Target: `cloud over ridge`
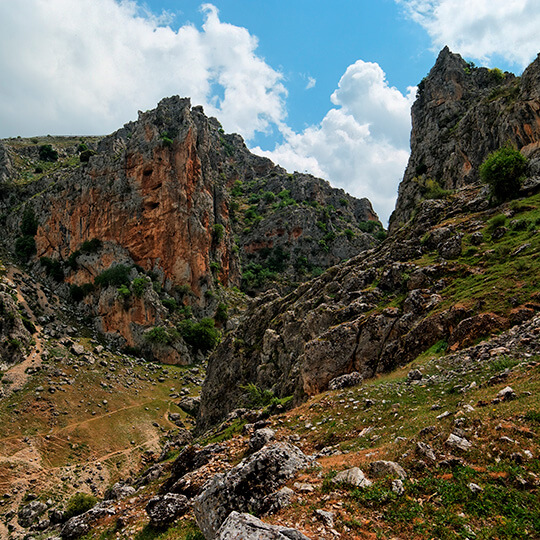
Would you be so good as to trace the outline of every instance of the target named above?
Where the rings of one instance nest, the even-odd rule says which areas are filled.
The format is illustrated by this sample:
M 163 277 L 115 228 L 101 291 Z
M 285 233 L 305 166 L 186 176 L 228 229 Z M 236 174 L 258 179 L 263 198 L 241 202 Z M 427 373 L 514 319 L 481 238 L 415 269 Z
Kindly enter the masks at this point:
M 177 94 L 191 97 L 194 104 L 203 104 L 209 114 L 218 116 L 228 131 L 237 131 L 249 140 L 256 131 L 267 131 L 272 124 L 283 121 L 286 115 L 285 100 L 287 93 L 280 74 L 256 54 L 257 39 L 243 28 L 221 22 L 216 8 L 209 3 L 202 6 L 205 19 L 201 29 L 187 23 L 176 31 L 167 25 L 167 17 L 158 17 L 143 11 L 134 1 L 93 0 L 22 0 L 0 3 L 0 65 L 4 68 L 0 86 L 0 137 L 52 133 L 108 133 L 135 116 L 137 109 L 152 108 L 163 96 Z

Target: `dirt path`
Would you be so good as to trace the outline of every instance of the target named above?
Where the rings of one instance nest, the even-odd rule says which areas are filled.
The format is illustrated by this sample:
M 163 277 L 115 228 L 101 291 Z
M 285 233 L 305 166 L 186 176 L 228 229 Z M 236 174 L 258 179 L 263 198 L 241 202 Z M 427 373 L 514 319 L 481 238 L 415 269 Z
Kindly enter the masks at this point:
M 6 371 L 4 376 L 5 380 L 10 381 L 11 385 L 5 389 L 5 395 L 8 396 L 17 391 L 21 390 L 25 385 L 30 375 L 25 372 L 29 368 L 36 368 L 41 366 L 43 349 L 43 345 L 40 337 L 42 328 L 28 304 L 20 289 L 20 279 L 24 279 L 24 274 L 19 270 L 10 266 L 7 270 L 6 278 L 7 282 L 16 288 L 16 294 L 18 303 L 24 308 L 28 317 L 36 328 L 36 332 L 33 336 L 35 343 L 32 350 L 23 361 L 17 364 Z M 43 292 L 39 286 L 35 286 L 38 292 L 38 297 L 43 308 L 48 309 L 48 302 Z

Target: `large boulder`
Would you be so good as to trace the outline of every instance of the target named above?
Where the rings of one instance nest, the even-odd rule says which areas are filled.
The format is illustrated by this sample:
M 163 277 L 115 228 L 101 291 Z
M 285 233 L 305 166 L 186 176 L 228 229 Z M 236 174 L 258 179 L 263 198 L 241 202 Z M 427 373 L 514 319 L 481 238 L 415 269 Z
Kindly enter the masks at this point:
M 105 501 L 98 504 L 83 514 L 73 517 L 65 523 L 61 530 L 61 538 L 64 540 L 74 540 L 88 533 L 97 522 L 99 520 L 105 517 L 115 515 L 115 510 L 111 502 Z
M 189 504 L 188 499 L 184 495 L 172 493 L 168 493 L 164 495 L 158 495 L 150 499 L 145 508 L 145 510 L 149 517 L 151 526 L 156 527 L 164 527 L 186 513 L 189 508 Z
M 199 527 L 207 539 L 215 539 L 221 526 L 231 512 L 235 510 L 239 512 L 261 512 L 261 501 L 268 495 L 274 492 L 287 480 L 294 476 L 296 472 L 310 464 L 311 460 L 296 447 L 286 443 L 274 443 L 263 448 L 243 461 L 226 473 L 216 475 L 206 483 L 204 489 L 194 500 L 194 510 Z
M 19 525 L 26 528 L 30 527 L 40 519 L 41 515 L 47 510 L 47 505 L 42 502 L 38 500 L 33 500 L 28 504 L 20 509 L 17 516 Z
M 216 538 L 219 540 L 310 540 L 305 535 L 294 529 L 266 524 L 259 519 L 249 514 L 232 511 L 218 532 Z

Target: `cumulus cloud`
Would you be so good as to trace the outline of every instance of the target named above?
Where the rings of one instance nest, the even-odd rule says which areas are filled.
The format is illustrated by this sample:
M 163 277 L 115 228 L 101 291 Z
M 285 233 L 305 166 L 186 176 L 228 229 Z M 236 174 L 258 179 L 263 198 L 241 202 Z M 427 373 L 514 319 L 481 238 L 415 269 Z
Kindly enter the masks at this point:
M 16 2 L 0 1 L 0 64 L 2 71 L 0 82 L 0 137 L 54 133 L 108 133 L 135 116 L 138 109 L 152 108 L 163 96 L 177 94 L 191 97 L 193 104 L 203 104 L 207 113 L 218 117 L 228 131 L 239 132 L 249 140 L 256 131 L 265 131 L 284 120 L 286 91 L 280 74 L 256 54 L 257 39 L 245 29 L 221 22 L 216 8 L 209 3 L 202 6 L 205 19 L 201 29 L 186 24 L 176 31 L 171 28 L 169 14 L 157 16 L 143 10 L 135 1 L 94 0 L 21 0 Z
M 445 45 L 464 56 L 477 59 L 488 64 L 493 56 L 497 55 L 524 68 L 533 59 L 540 50 L 540 12 L 538 0 L 422 0 L 395 0 L 397 4 L 402 5 L 409 17 L 420 24 L 429 34 L 435 47 L 439 49 Z
M 411 87 L 405 95 L 387 83 L 384 72 L 378 64 L 359 60 L 347 68 L 330 100 L 336 107 L 330 110 L 319 125 L 310 127 L 298 134 L 286 127 L 282 128 L 285 142 L 272 151 L 263 151 L 259 148 L 255 149 L 258 154 L 265 155 L 290 170 L 306 171 L 329 180 L 334 185 L 341 187 L 353 195 L 370 198 L 383 222 L 387 220 L 395 204 L 397 186 L 403 174 L 409 155 L 410 111 L 416 89 Z

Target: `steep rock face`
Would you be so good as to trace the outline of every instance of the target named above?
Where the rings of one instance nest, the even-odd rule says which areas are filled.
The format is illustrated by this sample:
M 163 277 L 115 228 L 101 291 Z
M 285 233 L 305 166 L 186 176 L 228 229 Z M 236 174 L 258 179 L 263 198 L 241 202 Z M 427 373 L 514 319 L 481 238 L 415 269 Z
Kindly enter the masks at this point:
M 142 349 L 148 345 L 145 331 L 154 326 L 168 327 L 172 332 L 152 337 L 174 343 L 174 347 L 153 346 L 153 357 L 178 364 L 186 350 L 161 301 L 193 309 L 195 317 L 214 316 L 220 301 L 221 287 L 241 286 L 256 291 L 266 288 L 266 283 L 276 283 L 282 291 L 335 263 L 379 242 L 375 235 L 385 234 L 368 200 L 356 200 L 322 180 L 297 173 L 290 175 L 267 159 L 251 154 L 239 135 L 226 135 L 217 120 L 205 117 L 202 107 L 191 107 L 189 99 L 174 97 L 162 100 L 156 109 L 138 114 L 140 118 L 101 140 L 92 140 L 84 160 L 77 160 L 81 139 L 50 138 L 50 142 L 59 157 L 53 164 L 40 162 L 39 144 L 34 141 L 12 140 L 4 142 L 20 164 L 13 186 L 0 196 L 0 208 L 11 232 L 11 247 L 23 234 L 20 208 L 34 213 L 38 227 L 34 238 L 37 254 L 29 256 L 34 260 L 46 257 L 62 267 L 54 274 L 75 290 L 82 313 L 95 318 L 96 328 L 121 344 Z M 121 265 L 127 269 L 126 279 L 120 282 L 129 287 L 120 292 L 119 282 L 91 287 L 104 272 Z M 153 282 L 143 295 L 134 293 L 133 283 L 150 277 Z M 254 286 L 242 275 L 255 276 Z M 70 289 L 61 284 L 60 289 L 66 295 Z M 162 292 L 153 295 L 152 286 Z
M 180 285 L 187 284 L 198 297 L 204 292 L 210 272 L 210 260 L 219 260 L 223 269 L 221 276 L 224 285 L 238 282 L 238 268 L 231 256 L 229 241 L 217 246 L 212 242 L 212 225 L 228 217 L 222 210 L 225 186 L 217 180 L 217 156 L 213 155 L 208 119 L 198 109 L 191 110 L 189 100 L 171 98 L 162 102 L 156 110 L 141 114 L 138 122 L 130 124 L 101 142 L 96 155 L 53 195 L 42 199 L 42 212 L 47 215 L 39 227 L 36 239 L 38 256 L 55 254 L 65 259 L 86 240 L 95 238 L 121 246 L 135 263 L 147 271 L 160 269 L 164 281 Z M 173 139 L 169 139 L 173 128 L 179 130 Z
M 401 184 L 395 210 L 390 219 L 389 232 L 394 232 L 409 220 L 417 204 L 429 191 L 428 180 L 435 180 L 443 189 L 454 189 L 475 183 L 479 180 L 478 169 L 489 153 L 509 143 L 528 157 L 536 157 L 540 148 L 540 56 L 526 69 L 521 78 L 495 70 L 474 67 L 445 47 L 441 52 L 433 68 L 419 86 L 418 96 L 412 108 L 411 156 Z
M 6 147 L 0 142 L 0 183 L 4 182 L 9 179 L 12 174 L 12 166 L 8 151 Z

